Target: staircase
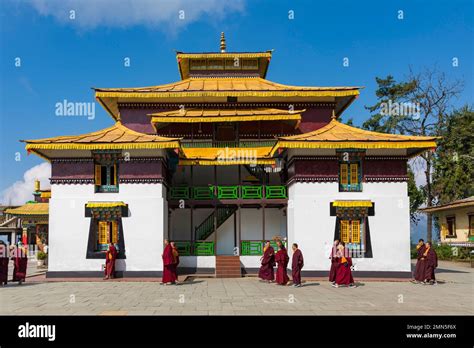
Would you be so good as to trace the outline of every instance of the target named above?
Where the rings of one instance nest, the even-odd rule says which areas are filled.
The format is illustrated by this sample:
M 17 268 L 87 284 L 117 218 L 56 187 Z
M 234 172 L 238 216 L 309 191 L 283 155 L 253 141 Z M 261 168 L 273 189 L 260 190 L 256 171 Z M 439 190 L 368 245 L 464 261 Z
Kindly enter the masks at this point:
M 217 213 L 216 229 L 221 225 L 231 216 L 232 216 L 237 209 L 234 205 L 229 207 L 219 207 L 206 218 L 200 225 L 195 228 L 195 239 L 202 241 L 207 239 L 214 231 L 214 222 L 215 216 Z
M 258 179 L 260 183 L 264 183 L 266 178 L 266 174 L 265 171 L 261 165 L 252 166 L 248 165 L 244 165 L 244 166 L 249 173 L 254 176 Z
M 241 271 L 240 258 L 239 256 L 216 256 L 216 278 L 238 278 L 242 277 Z

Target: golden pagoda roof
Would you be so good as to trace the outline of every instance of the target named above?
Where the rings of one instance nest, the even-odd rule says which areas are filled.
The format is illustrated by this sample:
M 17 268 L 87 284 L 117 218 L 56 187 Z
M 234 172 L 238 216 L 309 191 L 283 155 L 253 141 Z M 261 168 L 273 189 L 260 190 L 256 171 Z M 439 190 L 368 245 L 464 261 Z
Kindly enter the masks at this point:
M 129 88 L 95 88 L 95 96 L 98 101 L 114 119 L 119 120 L 119 112 L 118 103 L 161 102 L 193 102 L 218 101 L 223 102 L 228 97 L 245 97 L 248 101 L 265 99 L 273 102 L 287 100 L 334 102 L 338 103 L 336 114 L 342 112 L 359 93 L 360 87 L 345 86 L 341 87 L 310 87 L 285 85 L 277 83 L 258 77 L 193 77 L 172 83 L 147 87 Z
M 231 122 L 260 121 L 283 120 L 290 120 L 301 121 L 301 114 L 306 111 L 305 109 L 293 111 L 269 108 L 264 108 L 228 109 L 200 109 L 193 108 L 189 109 L 181 109 L 150 114 L 152 123 L 187 123 L 210 122 Z
M 395 148 L 402 149 L 414 149 L 423 150 L 435 148 L 437 137 L 427 136 L 413 136 L 382 133 L 364 130 L 341 123 L 334 119 L 325 126 L 312 132 L 292 136 L 280 137 L 278 143 L 274 146 L 284 148 L 321 148 L 338 149 L 349 148 L 372 149 L 391 149 Z
M 140 133 L 130 129 L 117 122 L 113 126 L 97 131 L 80 135 L 66 136 L 62 136 L 33 140 L 22 140 L 26 144 L 26 149 L 46 158 L 48 158 L 38 150 L 93 150 L 116 149 L 154 149 L 179 148 L 179 138 L 170 138 Z
M 202 97 L 207 95 L 212 96 L 239 96 L 256 95 L 267 96 L 274 92 L 279 96 L 354 96 L 359 94 L 358 90 L 362 87 L 310 87 L 285 85 L 277 83 L 258 77 L 201 77 L 197 78 L 190 78 L 172 83 L 154 86 L 133 88 L 96 88 L 96 97 L 130 97 L 149 98 L 179 96 L 188 96 L 190 95 Z
M 249 164 L 274 164 L 275 160 L 273 154 L 275 150 L 271 147 L 247 147 L 245 148 L 181 148 L 179 164 L 182 165 L 226 165 Z
M 24 205 L 16 208 L 7 209 L 6 208 L 5 213 L 17 216 L 31 216 L 48 215 L 49 213 L 49 203 L 28 203 Z

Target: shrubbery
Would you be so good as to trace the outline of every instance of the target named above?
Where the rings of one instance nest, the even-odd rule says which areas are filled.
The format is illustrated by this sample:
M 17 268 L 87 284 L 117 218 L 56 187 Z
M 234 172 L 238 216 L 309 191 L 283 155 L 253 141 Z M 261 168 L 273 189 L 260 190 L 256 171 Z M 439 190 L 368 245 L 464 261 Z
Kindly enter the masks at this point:
M 439 245 L 433 245 L 434 249 L 437 254 L 439 260 L 446 260 L 465 261 L 470 260 L 470 252 L 473 248 L 466 247 L 455 247 L 445 244 Z M 411 258 L 416 260 L 417 256 L 417 251 L 415 246 L 411 250 Z M 453 254 L 456 252 L 452 248 L 457 248 L 457 255 Z

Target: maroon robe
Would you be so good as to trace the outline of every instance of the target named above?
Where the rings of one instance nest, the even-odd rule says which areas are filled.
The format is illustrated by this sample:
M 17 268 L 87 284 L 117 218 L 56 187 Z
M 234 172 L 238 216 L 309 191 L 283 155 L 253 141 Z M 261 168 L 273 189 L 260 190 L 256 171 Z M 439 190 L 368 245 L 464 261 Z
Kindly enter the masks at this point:
M 162 257 L 163 261 L 163 271 L 162 282 L 165 283 L 174 283 L 176 280 L 176 278 L 174 270 L 174 261 L 173 257 L 172 248 L 170 244 L 168 244 L 164 249 Z
M 13 277 L 13 281 L 24 281 L 26 277 L 27 265 L 28 262 L 27 253 L 23 248 L 16 248 L 14 252 L 15 254 L 13 258 L 14 264 Z
M 8 280 L 8 272 L 9 258 L 8 258 L 6 246 L 0 246 L 0 285 L 5 284 L 7 284 Z
M 425 280 L 424 276 L 426 265 L 426 261 L 421 259 L 423 258 L 423 253 L 426 251 L 424 243 L 417 251 L 417 261 L 414 274 L 414 279 L 421 282 Z
M 348 262 L 342 263 L 342 257 L 340 260 L 337 267 L 336 274 L 336 284 L 339 285 L 346 285 L 353 284 L 354 282 L 351 269 L 352 264 L 352 260 L 350 257 L 346 257 L 347 261 Z
M 275 256 L 273 247 L 269 246 L 267 250 L 264 253 L 263 258 L 262 256 L 261 266 L 259 272 L 259 278 L 264 279 L 262 280 L 273 281 L 274 279 L 274 270 L 273 268 L 275 264 Z
M 331 282 L 335 282 L 336 278 L 336 274 L 337 266 L 340 261 L 340 259 L 337 255 L 337 251 L 336 247 L 333 246 L 331 253 L 330 260 L 331 258 L 331 265 L 329 273 L 329 281 Z
M 425 260 L 424 279 L 426 281 L 435 281 L 435 268 L 437 268 L 438 264 L 437 254 L 436 253 L 432 247 L 431 247 L 428 252 L 426 256 L 424 256 Z
M 278 264 L 276 276 L 276 282 L 281 285 L 285 285 L 289 282 L 289 278 L 287 274 L 287 267 L 289 262 L 289 258 L 287 252 L 288 251 L 284 248 L 278 251 L 275 256 L 275 260 Z
M 302 253 L 300 249 L 298 249 L 293 253 L 292 260 L 292 280 L 294 284 L 301 284 L 301 269 L 303 268 L 304 262 Z
M 107 251 L 106 252 L 106 256 L 105 275 L 106 277 L 113 278 L 115 275 L 115 263 L 117 255 L 117 251 L 114 245 L 111 245 Z
M 178 278 L 177 271 L 180 260 L 179 262 L 179 254 L 177 248 L 172 248 L 173 258 L 173 267 L 172 267 L 176 281 Z

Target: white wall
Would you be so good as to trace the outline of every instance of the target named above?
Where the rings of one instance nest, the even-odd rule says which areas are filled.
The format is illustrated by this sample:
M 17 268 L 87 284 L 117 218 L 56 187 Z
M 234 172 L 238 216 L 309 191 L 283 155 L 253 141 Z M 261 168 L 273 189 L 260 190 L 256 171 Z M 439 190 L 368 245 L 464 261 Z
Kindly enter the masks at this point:
M 162 259 L 163 241 L 165 234 L 166 216 L 164 201 L 165 192 L 161 184 L 120 184 L 120 193 L 94 193 L 94 185 L 51 185 L 52 197 L 50 201 L 49 230 L 49 271 L 101 271 L 101 266 L 105 260 L 101 259 L 86 259 L 87 248 L 91 218 L 85 218 L 85 204 L 89 201 L 122 201 L 129 205 L 130 216 L 122 218 L 123 232 L 127 259 L 117 261 L 116 270 L 121 271 L 162 271 Z
M 409 202 L 406 183 L 363 183 L 363 192 L 338 192 L 338 183 L 295 183 L 289 186 L 288 233 L 289 244 L 297 242 L 303 253 L 305 262 L 304 270 L 329 270 L 330 264 L 327 256 L 334 237 L 336 216 L 330 216 L 330 202 L 337 200 L 370 200 L 375 203 L 375 216 L 368 216 L 373 258 L 362 258 L 354 259 L 357 271 L 410 271 L 410 241 Z

